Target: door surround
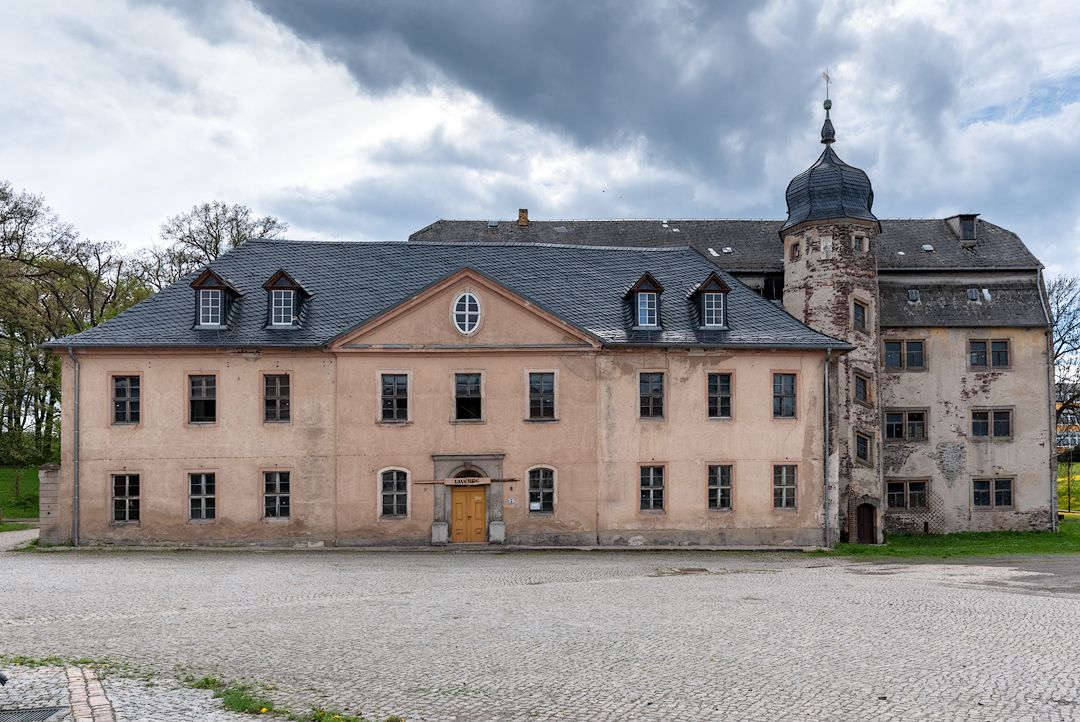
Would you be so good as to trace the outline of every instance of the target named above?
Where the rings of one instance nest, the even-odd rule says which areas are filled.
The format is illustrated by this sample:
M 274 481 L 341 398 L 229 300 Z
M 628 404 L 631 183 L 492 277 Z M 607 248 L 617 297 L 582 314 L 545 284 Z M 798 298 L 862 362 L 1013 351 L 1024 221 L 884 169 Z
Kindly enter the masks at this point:
M 432 454 L 434 479 L 447 481 L 434 484 L 434 521 L 432 525 L 432 544 L 442 545 L 450 542 L 450 523 L 452 516 L 452 492 L 454 478 L 479 478 L 479 483 L 488 486 L 486 498 L 487 542 L 500 544 L 505 542 L 505 523 L 503 519 L 503 453 L 488 453 L 466 454 Z

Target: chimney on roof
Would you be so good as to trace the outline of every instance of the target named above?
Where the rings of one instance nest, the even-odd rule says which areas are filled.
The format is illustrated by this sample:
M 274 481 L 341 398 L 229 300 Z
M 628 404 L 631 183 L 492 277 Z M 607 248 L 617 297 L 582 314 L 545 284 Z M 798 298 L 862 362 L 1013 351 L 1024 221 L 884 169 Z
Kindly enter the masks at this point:
M 526 227 L 529 225 L 528 210 L 527 208 L 521 208 L 518 212 L 518 216 L 517 225 L 521 227 Z

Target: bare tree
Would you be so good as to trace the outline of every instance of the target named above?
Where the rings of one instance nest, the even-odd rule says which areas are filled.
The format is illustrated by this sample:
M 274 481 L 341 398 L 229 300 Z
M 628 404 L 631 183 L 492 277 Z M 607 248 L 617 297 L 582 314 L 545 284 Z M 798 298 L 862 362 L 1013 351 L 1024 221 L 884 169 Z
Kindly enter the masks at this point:
M 1058 399 L 1057 418 L 1059 424 L 1063 418 L 1075 418 L 1080 412 L 1080 278 L 1073 276 L 1057 276 L 1049 281 L 1046 288 L 1053 320 L 1053 358 Z
M 257 217 L 248 206 L 236 204 L 231 205 L 218 201 L 195 205 L 186 212 L 170 218 L 161 226 L 161 238 L 176 251 L 185 252 L 200 263 L 211 262 L 228 249 L 236 247 L 253 238 L 277 238 L 289 228 L 286 223 L 271 216 Z

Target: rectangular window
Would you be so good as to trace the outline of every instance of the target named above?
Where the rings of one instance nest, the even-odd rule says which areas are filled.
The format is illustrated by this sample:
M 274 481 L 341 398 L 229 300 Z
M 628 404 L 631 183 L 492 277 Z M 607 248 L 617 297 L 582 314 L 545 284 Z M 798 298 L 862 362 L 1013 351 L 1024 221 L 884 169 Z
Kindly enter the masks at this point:
M 710 373 L 707 378 L 708 418 L 732 418 L 732 390 L 730 373 Z
M 199 294 L 199 325 L 208 326 L 221 325 L 222 321 L 222 291 L 219 289 L 200 289 Z
M 981 479 L 973 479 L 973 506 L 988 509 L 997 508 L 1011 508 L 1013 504 L 1013 478 L 985 478 Z
M 790 248 L 790 260 L 794 261 L 801 257 L 801 246 L 799 242 L 793 242 Z
M 787 373 L 773 373 L 773 418 L 796 418 L 796 375 Z
M 639 386 L 640 418 L 662 418 L 664 414 L 664 374 L 657 372 L 639 373 Z
M 290 379 L 288 374 L 264 375 L 264 422 L 289 422 L 291 418 Z
M 725 294 L 716 292 L 707 292 L 702 294 L 704 325 L 707 327 L 720 327 L 724 326 L 724 310 Z
M 890 440 L 899 440 L 922 441 L 927 439 L 927 411 L 890 411 L 885 413 L 885 439 Z
M 857 301 L 853 301 L 853 328 L 860 331 L 866 331 L 867 306 Z
M 138 523 L 140 519 L 140 476 L 136 474 L 115 474 L 111 476 L 113 504 L 113 522 L 119 524 Z
M 271 291 L 271 323 L 275 326 L 289 326 L 293 325 L 294 319 L 294 311 L 295 291 L 275 289 Z
M 925 363 L 924 340 L 900 340 L 898 341 L 888 341 L 884 342 L 885 360 L 885 369 L 900 370 L 904 369 L 915 370 L 925 370 Z
M 854 396 L 855 400 L 868 405 L 871 401 L 870 386 L 870 382 L 869 378 L 859 373 L 855 373 L 853 378 L 854 380 Z
M 987 345 L 987 341 L 973 341 L 969 341 L 969 366 L 972 368 L 984 368 L 988 367 Z
M 774 509 L 796 508 L 797 474 L 797 467 L 793 465 L 773 465 Z
M 857 460 L 869 464 L 871 461 L 871 437 L 860 433 L 855 433 L 855 455 Z
M 971 433 L 972 437 L 987 438 L 994 437 L 1007 438 L 1012 437 L 1012 409 L 984 409 L 971 411 Z
M 381 375 L 381 420 L 387 422 L 402 422 L 408 420 L 408 405 L 409 401 L 408 380 L 408 374 L 385 373 Z
M 918 510 L 927 508 L 927 492 L 928 482 L 924 480 L 891 480 L 886 483 L 887 497 L 887 504 L 890 509 L 911 509 Z
M 1009 350 L 1009 344 L 1008 340 L 993 340 L 991 343 L 991 365 L 995 368 L 1010 367 Z
M 290 472 L 284 471 L 269 471 L 263 472 L 264 480 L 264 517 L 268 519 L 288 519 L 290 515 Z
M 708 508 L 714 510 L 730 510 L 732 506 L 732 465 L 708 465 L 708 483 L 707 488 Z
M 455 420 L 482 420 L 481 373 L 456 373 L 455 378 Z
M 554 372 L 529 372 L 529 418 L 534 420 L 541 419 L 555 419 L 555 376 Z
M 637 292 L 637 325 L 643 327 L 654 327 L 658 325 L 658 294 L 654 292 Z
M 640 510 L 664 510 L 664 466 L 642 466 L 640 470 Z
M 554 470 L 546 467 L 542 467 L 529 470 L 529 512 L 549 514 L 554 512 Z
M 214 423 L 216 419 L 216 377 L 212 375 L 190 375 L 189 380 L 189 423 Z
M 389 517 L 400 518 L 407 516 L 408 489 L 408 475 L 406 471 L 398 469 L 384 471 L 381 475 L 381 516 L 385 518 Z
M 216 477 L 214 473 L 190 473 L 189 478 L 189 520 L 214 520 L 216 515 Z
M 113 424 L 137 424 L 140 420 L 140 376 L 113 376 Z

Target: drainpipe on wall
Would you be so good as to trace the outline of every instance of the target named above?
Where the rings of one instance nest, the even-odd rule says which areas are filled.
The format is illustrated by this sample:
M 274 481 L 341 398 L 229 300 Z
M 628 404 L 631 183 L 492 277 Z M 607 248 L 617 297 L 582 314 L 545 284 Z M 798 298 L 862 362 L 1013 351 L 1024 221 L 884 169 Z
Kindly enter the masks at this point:
M 79 515 L 79 487 L 80 483 L 79 468 L 80 459 L 79 428 L 80 378 L 80 362 L 69 344 L 68 353 L 74 364 L 74 389 L 73 412 L 73 499 L 72 522 L 72 541 L 75 546 L 79 546 L 79 526 L 80 522 Z
M 830 395 L 829 374 L 831 363 L 831 347 L 827 347 L 826 362 L 824 366 L 824 443 L 823 472 L 823 500 L 824 522 L 824 546 L 828 549 L 830 545 L 829 522 L 829 465 L 830 443 L 830 422 L 829 415 Z
M 1054 364 L 1053 347 L 1053 321 L 1045 296 L 1045 290 L 1043 274 L 1040 269 L 1038 280 L 1040 301 L 1047 325 L 1046 338 L 1048 369 L 1049 433 L 1048 445 L 1050 454 L 1049 464 L 1050 470 L 1050 491 L 1051 531 L 1058 531 L 1058 508 L 1057 475 L 1056 428 L 1056 369 Z

